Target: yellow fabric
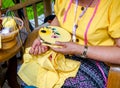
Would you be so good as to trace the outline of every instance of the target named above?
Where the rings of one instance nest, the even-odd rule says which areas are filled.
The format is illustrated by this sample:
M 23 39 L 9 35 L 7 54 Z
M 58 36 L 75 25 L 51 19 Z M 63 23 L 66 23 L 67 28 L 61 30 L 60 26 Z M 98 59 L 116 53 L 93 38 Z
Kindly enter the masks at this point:
M 29 54 L 29 49 L 31 48 L 27 48 L 25 51 L 24 58 L 24 62 L 21 67 L 18 73 L 18 74 L 23 81 L 29 85 L 37 86 L 39 88 L 61 88 L 61 87 L 63 84 L 66 78 L 71 77 L 75 77 L 76 73 L 77 73 L 78 69 L 80 66 L 80 62 L 68 59 L 64 57 L 65 56 L 59 53 L 53 52 L 55 51 L 50 50 L 43 54 L 39 55 L 36 56 L 32 55 Z
M 105 45 L 109 46 L 110 45 L 114 45 L 114 41 L 113 38 L 120 38 L 120 0 L 100 0 L 100 4 L 98 8 L 97 12 L 94 18 L 88 31 L 88 36 L 87 34 L 88 40 L 88 45 L 93 45 L 91 46 L 98 45 Z M 55 13 L 57 16 L 60 23 L 60 26 L 68 31 L 72 33 L 72 31 L 74 20 L 74 10 L 75 5 L 73 2 L 70 9 L 68 12 L 67 17 L 65 22 L 63 24 L 63 19 L 64 13 L 68 6 L 70 0 L 57 0 L 54 2 L 56 2 L 54 7 L 55 9 Z M 83 17 L 79 20 L 78 25 L 77 32 L 76 30 L 77 36 L 77 37 L 79 40 L 79 44 L 85 45 L 84 44 L 84 33 L 87 25 L 93 13 L 94 9 L 95 8 L 89 7 Z M 77 19 L 81 12 L 81 6 L 79 6 L 77 10 Z
M 12 32 L 14 30 L 16 30 L 16 22 L 14 18 L 12 17 L 4 17 L 2 23 L 3 27 L 8 28 L 13 28 Z

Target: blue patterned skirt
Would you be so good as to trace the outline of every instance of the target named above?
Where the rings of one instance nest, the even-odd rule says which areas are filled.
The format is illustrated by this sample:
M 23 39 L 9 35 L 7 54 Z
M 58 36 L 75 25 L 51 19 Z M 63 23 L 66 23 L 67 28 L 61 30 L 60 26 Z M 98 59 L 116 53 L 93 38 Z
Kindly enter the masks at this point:
M 62 87 L 63 88 L 105 88 L 106 81 L 105 83 L 105 81 L 102 73 L 96 64 L 96 61 L 91 59 L 85 59 L 75 56 L 66 56 L 69 57 L 71 59 L 73 59 L 81 62 L 81 65 L 75 78 L 69 78 L 67 79 Z M 102 62 L 98 62 L 104 73 L 107 79 L 108 76 L 109 66 L 108 66 Z

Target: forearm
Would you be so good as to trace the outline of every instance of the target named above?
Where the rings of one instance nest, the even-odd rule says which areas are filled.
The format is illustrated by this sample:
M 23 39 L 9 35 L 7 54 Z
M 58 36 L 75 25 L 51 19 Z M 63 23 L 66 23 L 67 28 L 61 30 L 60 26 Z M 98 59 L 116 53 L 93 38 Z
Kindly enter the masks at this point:
M 112 63 L 116 63 L 120 64 L 120 48 L 115 46 L 114 47 L 112 46 L 90 46 L 88 47 L 87 56 L 88 58 L 92 58 L 92 59 L 101 61 L 106 62 Z M 84 50 L 80 51 L 83 52 L 83 51 Z

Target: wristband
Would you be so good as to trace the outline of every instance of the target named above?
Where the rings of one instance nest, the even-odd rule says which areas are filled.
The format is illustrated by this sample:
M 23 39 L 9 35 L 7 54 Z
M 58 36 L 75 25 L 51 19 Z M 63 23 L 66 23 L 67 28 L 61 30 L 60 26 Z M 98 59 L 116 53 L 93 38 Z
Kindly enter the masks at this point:
M 82 58 L 86 58 L 87 56 L 88 46 L 85 45 L 84 48 L 84 50 L 82 54 L 81 55 Z

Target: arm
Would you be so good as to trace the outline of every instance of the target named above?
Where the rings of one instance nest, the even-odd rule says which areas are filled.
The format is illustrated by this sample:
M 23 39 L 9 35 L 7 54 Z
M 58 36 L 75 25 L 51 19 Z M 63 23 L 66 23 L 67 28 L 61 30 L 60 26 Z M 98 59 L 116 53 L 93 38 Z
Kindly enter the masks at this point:
M 57 17 L 55 17 L 51 23 L 50 26 L 59 26 L 59 23 Z
M 90 58 L 92 58 L 96 60 L 107 62 L 113 63 L 120 64 L 120 37 L 119 39 L 115 39 L 116 43 L 116 46 L 107 46 L 109 47 L 103 46 L 90 46 L 88 49 L 87 56 Z
M 88 47 L 87 56 L 89 58 L 91 58 L 95 60 L 107 62 L 112 63 L 120 64 L 120 38 L 116 39 L 115 38 L 116 44 L 116 46 L 90 46 Z M 83 46 L 73 43 L 69 42 L 71 43 L 58 43 L 58 45 L 62 45 L 64 47 L 62 48 L 51 48 L 54 50 L 58 52 L 60 52 L 64 54 L 76 54 L 81 55 L 84 49 L 84 46 Z M 55 18 L 51 24 L 52 25 L 56 25 L 60 26 L 59 25 L 57 18 Z
M 95 60 L 106 62 L 120 64 L 120 37 L 119 39 L 115 39 L 116 41 L 116 46 L 89 46 L 87 52 L 87 57 L 90 58 L 94 59 Z M 62 48 L 55 48 L 51 47 L 54 51 L 59 52 L 64 54 L 68 54 L 81 55 L 84 50 L 84 46 L 80 45 L 70 42 L 69 43 L 67 42 L 68 43 L 63 42 L 65 43 L 61 42 L 56 42 L 57 45 L 62 46 Z

